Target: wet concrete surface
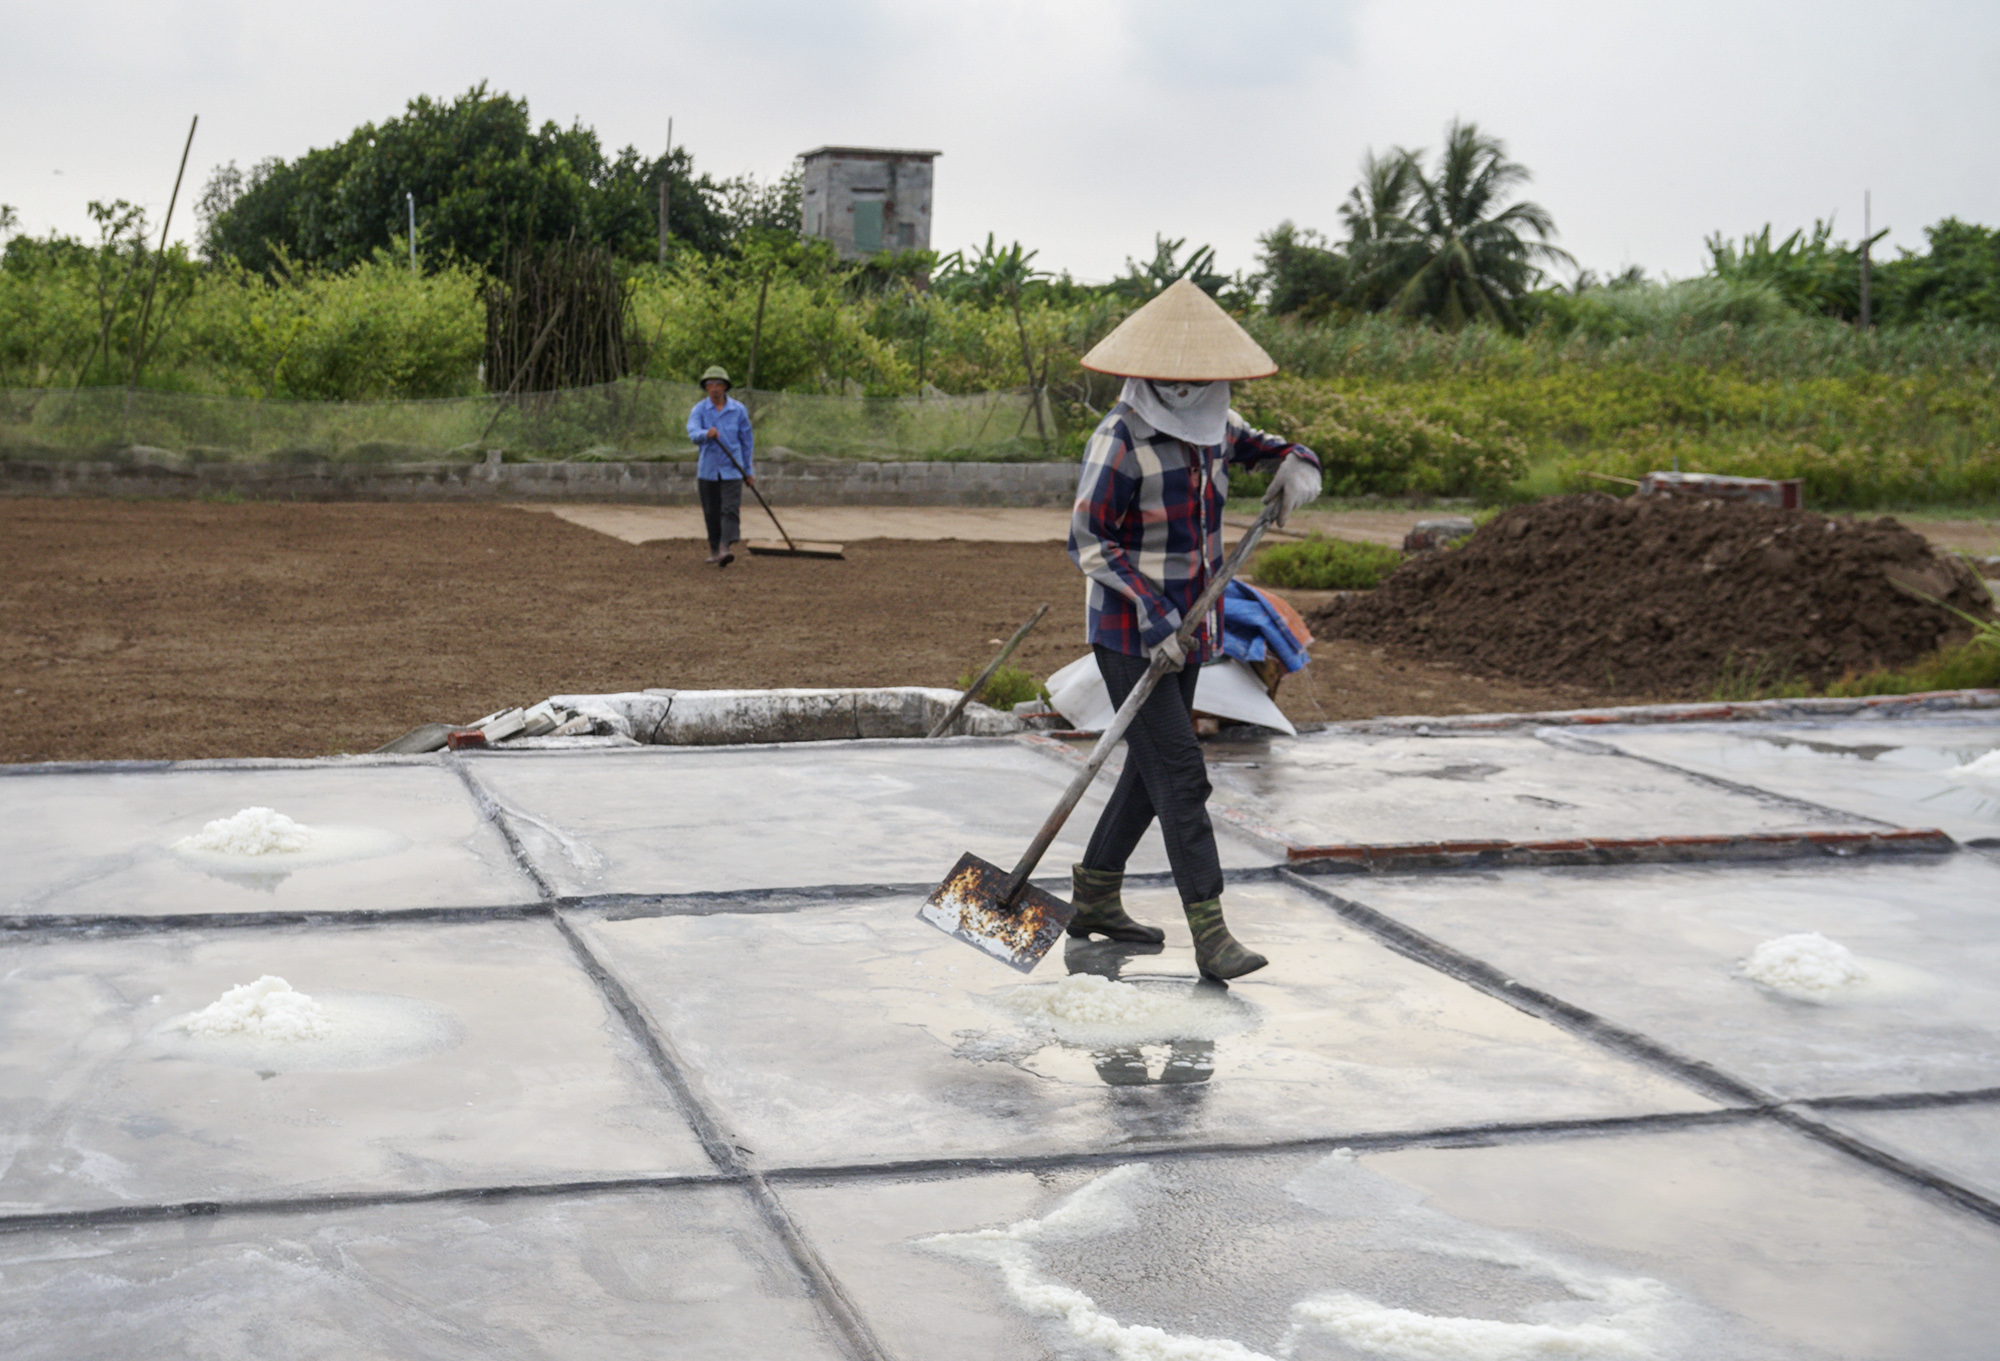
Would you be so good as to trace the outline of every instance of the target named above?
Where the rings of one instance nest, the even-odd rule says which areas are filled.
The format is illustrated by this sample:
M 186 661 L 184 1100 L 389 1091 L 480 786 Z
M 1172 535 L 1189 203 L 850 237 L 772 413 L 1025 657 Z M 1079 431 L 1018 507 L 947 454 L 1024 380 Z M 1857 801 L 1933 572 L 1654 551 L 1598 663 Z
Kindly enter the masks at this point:
M 281 928 L 176 931 L 98 940 L 70 936 L 0 942 L 5 1126 L 12 1155 L 0 1177 L 0 1213 L 48 1213 L 156 1203 L 370 1192 L 417 1193 L 449 1188 L 704 1173 L 714 1170 L 648 1061 L 548 920 L 303 931 Z M 349 1022 L 328 1042 L 205 1043 L 176 1024 L 240 983 L 275 974 Z
M 892 743 L 4 775 L 0 800 L 0 1353 L 30 1357 L 782 1356 L 1012 1358 L 1986 1357 L 2000 1312 L 1989 1285 L 2000 1267 L 2000 858 L 1984 850 L 1745 864 L 1296 876 L 1285 850 L 1318 844 L 1939 825 L 1970 841 L 1982 813 L 1925 790 L 2000 741 L 2000 727 L 1896 722 L 1853 733 L 1760 724 L 1425 739 L 1334 733 L 1213 748 L 1232 927 L 1273 964 L 1227 988 L 1200 983 L 1156 837 L 1133 863 L 1131 909 L 1169 929 L 1162 949 L 1062 945 L 1025 978 L 916 920 L 921 894 L 966 850 L 1010 864 L 1072 769 L 1024 742 Z M 214 869 L 171 847 L 205 822 L 256 804 L 352 833 L 336 858 Z M 192 1036 L 184 1018 L 269 973 L 321 1004 L 328 1034 L 289 1040 Z M 1743 976 L 1759 943 L 1812 933 L 1861 972 L 1818 995 Z M 1044 866 L 1058 878 L 1096 816 L 1086 805 Z
M 1844 829 L 1872 825 L 1866 820 L 1792 798 L 1728 788 L 1694 774 L 1630 759 L 1589 736 L 1551 729 L 1547 732 L 1403 737 L 1337 732 L 1305 735 L 1275 759 L 1217 763 L 1215 802 L 1249 814 L 1279 831 L 1290 843 L 1301 846 L 1487 839 L 1516 841 Z
M 543 876 L 563 896 L 716 892 L 852 884 L 935 884 L 967 850 L 1010 870 L 1073 777 L 1075 767 L 1018 743 L 963 740 L 926 744 L 903 742 L 808 743 L 752 748 L 665 749 L 484 758 L 473 767 Z M 1064 879 L 1081 852 L 1110 787 L 1105 779 L 1087 795 L 1045 857 L 1042 872 Z M 1227 834 L 1218 843 L 1226 867 L 1267 864 L 1269 853 Z M 1155 832 L 1145 838 L 1130 870 L 1155 873 L 1168 867 Z
M 533 897 L 533 882 L 511 857 L 505 840 L 454 773 L 433 763 L 397 765 L 330 761 L 230 767 L 196 765 L 174 770 L 24 774 L 0 778 L 0 914 L 144 915 L 372 910 L 496 906 Z M 270 807 L 301 823 L 343 834 L 327 853 L 243 858 L 189 856 L 174 847 L 209 823 L 257 806 Z
M 768 1164 L 790 1166 L 1222 1143 L 1249 1144 L 1380 1131 L 1598 1118 L 1714 1109 L 1700 1095 L 1395 953 L 1344 924 L 1308 895 L 1276 884 L 1247 883 L 1230 894 L 1231 927 L 1275 963 L 1227 989 L 1201 983 L 1172 889 L 1129 894 L 1130 911 L 1168 929 L 1166 948 L 1150 954 L 1101 942 L 1060 951 L 1025 981 L 929 926 L 913 931 L 917 897 L 779 914 L 675 916 L 590 923 L 590 942 L 660 1025 L 735 1139 Z M 1159 1016 L 1130 1028 L 1055 1025 L 1039 1005 L 1073 975 L 1113 976 L 1159 997 Z
M 2000 726 L 1989 719 L 1950 722 L 1856 721 L 1818 725 L 1756 725 L 1752 733 L 1733 731 L 1728 727 L 1599 729 L 1591 735 L 1618 748 L 1686 768 L 1828 805 L 1858 816 L 1944 830 L 1961 841 L 2000 838 L 2000 769 L 1980 781 L 1952 773 L 2000 745 Z

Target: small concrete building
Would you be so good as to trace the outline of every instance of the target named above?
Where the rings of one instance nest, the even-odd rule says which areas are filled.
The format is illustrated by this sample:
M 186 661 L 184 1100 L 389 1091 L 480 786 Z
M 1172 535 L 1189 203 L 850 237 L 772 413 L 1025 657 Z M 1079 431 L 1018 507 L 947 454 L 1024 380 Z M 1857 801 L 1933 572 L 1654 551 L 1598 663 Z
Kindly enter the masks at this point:
M 832 240 L 843 259 L 860 259 L 884 251 L 929 249 L 932 215 L 933 161 L 941 152 L 828 146 L 804 153 L 802 189 L 803 235 Z

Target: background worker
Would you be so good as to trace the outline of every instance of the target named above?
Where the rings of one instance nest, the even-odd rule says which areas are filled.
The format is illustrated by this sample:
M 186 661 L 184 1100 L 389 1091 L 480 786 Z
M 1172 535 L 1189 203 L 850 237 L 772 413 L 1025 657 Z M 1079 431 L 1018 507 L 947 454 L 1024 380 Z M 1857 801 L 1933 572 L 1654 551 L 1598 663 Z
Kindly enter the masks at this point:
M 1157 818 L 1193 936 L 1200 972 L 1213 980 L 1239 977 L 1269 962 L 1232 938 L 1222 915 L 1223 878 L 1206 804 L 1211 788 L 1192 719 L 1198 670 L 1221 640 L 1221 601 L 1183 649 L 1176 631 L 1223 561 L 1222 517 L 1230 468 L 1274 467 L 1265 501 L 1276 506 L 1278 522 L 1320 494 L 1321 469 L 1311 449 L 1249 427 L 1230 406 L 1230 380 L 1268 376 L 1277 366 L 1249 335 L 1199 288 L 1179 280 L 1125 321 L 1082 359 L 1085 368 L 1127 378 L 1122 393 L 1086 444 L 1068 550 L 1088 578 L 1088 637 L 1112 702 L 1122 704 L 1157 655 L 1165 654 L 1180 674 L 1163 678 L 1128 729 L 1125 767 L 1073 875 L 1074 935 L 1147 943 L 1163 942 L 1164 931 L 1131 919 L 1121 904 L 1122 873 L 1143 832 Z
M 705 562 L 721 568 L 734 561 L 733 546 L 740 536 L 740 508 L 744 480 L 754 480 L 754 438 L 747 408 L 728 394 L 733 385 L 725 369 L 718 365 L 707 368 L 700 381 L 705 394 L 691 409 L 687 424 L 688 438 L 698 446 L 697 484 L 710 550 Z

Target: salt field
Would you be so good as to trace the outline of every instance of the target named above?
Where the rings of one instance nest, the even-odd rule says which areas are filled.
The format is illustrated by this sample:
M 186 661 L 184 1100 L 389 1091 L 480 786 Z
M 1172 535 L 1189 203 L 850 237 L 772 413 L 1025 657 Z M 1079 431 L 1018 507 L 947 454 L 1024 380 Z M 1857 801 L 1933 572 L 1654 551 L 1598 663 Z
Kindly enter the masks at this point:
M 1026 978 L 917 920 L 918 904 L 964 851 L 1009 864 L 1076 768 L 1074 752 L 1044 737 L 0 769 L 0 1352 L 11 1358 L 669 1356 L 1098 1361 L 1986 1358 L 2000 1322 L 2000 755 L 2000 724 L 1964 716 L 1347 730 L 1213 744 L 1210 753 L 1231 926 L 1272 965 L 1229 986 L 1201 981 L 1156 836 L 1135 857 L 1127 905 L 1168 932 L 1162 947 L 1064 941 Z M 1102 802 L 1099 789 L 1043 864 L 1054 890 Z

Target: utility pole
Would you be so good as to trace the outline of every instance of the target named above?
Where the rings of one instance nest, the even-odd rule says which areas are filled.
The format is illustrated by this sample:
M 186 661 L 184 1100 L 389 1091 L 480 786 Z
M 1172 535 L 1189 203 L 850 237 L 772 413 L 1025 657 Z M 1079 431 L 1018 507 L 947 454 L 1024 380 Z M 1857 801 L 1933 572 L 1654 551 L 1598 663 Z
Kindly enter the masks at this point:
M 669 244 L 669 189 L 671 174 L 672 128 L 673 119 L 669 118 L 666 154 L 662 162 L 662 171 L 659 188 L 658 229 L 658 249 L 659 263 L 663 266 L 667 263 Z
M 413 191 L 406 191 L 406 199 L 408 207 L 408 223 L 410 266 L 412 274 L 418 273 L 416 245 L 416 225 L 414 211 L 414 202 Z
M 1870 191 L 1864 189 L 1864 239 L 1862 247 L 1860 287 L 1860 328 L 1865 331 L 1871 329 L 1871 281 L 1870 256 L 1872 229 L 1872 203 Z

